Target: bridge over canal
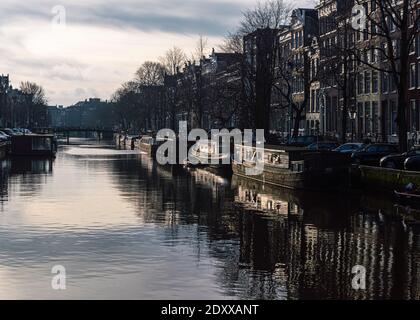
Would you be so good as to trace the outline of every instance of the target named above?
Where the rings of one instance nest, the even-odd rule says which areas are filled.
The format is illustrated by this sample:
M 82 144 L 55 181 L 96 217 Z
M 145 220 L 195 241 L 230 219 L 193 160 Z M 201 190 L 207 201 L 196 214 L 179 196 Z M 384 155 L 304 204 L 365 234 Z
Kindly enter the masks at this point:
M 113 129 L 106 128 L 84 127 L 42 127 L 40 128 L 33 128 L 31 132 L 42 134 L 62 134 L 67 138 L 67 142 L 69 142 L 70 136 L 73 133 L 84 133 L 86 138 L 90 133 L 94 133 L 99 140 L 106 139 L 113 139 L 114 135 L 117 131 Z

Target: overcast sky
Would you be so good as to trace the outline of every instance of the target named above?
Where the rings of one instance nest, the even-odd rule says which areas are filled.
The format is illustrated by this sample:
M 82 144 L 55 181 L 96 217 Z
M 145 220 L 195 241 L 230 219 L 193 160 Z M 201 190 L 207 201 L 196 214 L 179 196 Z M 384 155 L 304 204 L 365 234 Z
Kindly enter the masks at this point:
M 155 60 L 167 50 L 175 45 L 184 49 L 187 54 L 193 52 L 200 32 L 209 38 L 209 47 L 217 47 L 226 32 L 234 29 L 241 17 L 241 11 L 254 6 L 256 0 L 64 0 L 60 2 L 56 0 L 0 0 L 0 74 L 10 74 L 12 83 L 16 88 L 21 81 L 29 80 L 41 84 L 46 90 L 51 105 L 60 104 L 66 106 L 89 97 L 108 99 L 121 83 L 130 80 L 140 64 L 148 60 Z M 61 8 L 65 9 L 66 25 L 58 24 L 58 9 L 61 13 Z M 311 0 L 294 1 L 308 7 Z

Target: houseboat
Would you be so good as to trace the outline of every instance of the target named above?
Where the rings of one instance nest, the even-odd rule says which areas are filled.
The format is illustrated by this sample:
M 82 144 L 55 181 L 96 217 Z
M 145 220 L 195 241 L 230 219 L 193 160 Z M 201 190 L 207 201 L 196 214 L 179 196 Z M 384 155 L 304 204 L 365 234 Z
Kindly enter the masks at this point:
M 142 136 L 138 143 L 138 146 L 141 152 L 145 153 L 149 156 L 153 158 L 155 158 L 157 150 L 159 146 L 159 143 L 151 136 Z
M 42 134 L 30 134 L 28 135 L 12 136 L 11 141 L 11 155 L 16 156 L 49 156 L 54 157 L 57 151 L 57 141 L 54 135 Z
M 7 154 L 9 149 L 10 149 L 10 142 L 6 141 L 2 141 L 4 142 L 0 142 L 0 159 L 1 159 L 5 158 Z
M 349 158 L 345 155 L 337 152 L 319 151 L 310 151 L 303 148 L 283 146 L 272 146 L 268 145 L 263 148 L 240 145 L 235 145 L 235 157 L 232 164 L 234 174 L 266 183 L 290 189 L 313 190 L 320 190 L 324 189 L 337 190 L 341 188 L 347 188 L 349 180 Z M 250 172 L 257 168 L 256 172 Z
M 191 147 L 187 164 L 191 166 L 204 167 L 209 167 L 215 169 L 231 170 L 230 160 L 231 156 L 230 152 L 224 152 L 222 144 L 212 140 L 200 140 Z

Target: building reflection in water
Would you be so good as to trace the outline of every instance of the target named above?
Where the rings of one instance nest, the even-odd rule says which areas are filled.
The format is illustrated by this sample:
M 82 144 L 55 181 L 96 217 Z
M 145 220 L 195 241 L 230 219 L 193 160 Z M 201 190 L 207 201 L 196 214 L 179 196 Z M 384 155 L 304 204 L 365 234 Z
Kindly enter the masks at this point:
M 35 195 L 39 190 L 39 186 L 46 183 L 46 180 L 48 176 L 52 175 L 53 171 L 53 164 L 54 160 L 51 158 L 39 158 L 17 157 L 10 159 L 5 159 L 0 161 L 0 202 L 7 201 L 9 196 L 10 180 L 13 179 L 12 186 L 20 186 L 25 188 L 29 195 Z
M 403 216 L 396 214 L 394 205 L 391 200 L 384 201 L 384 196 L 339 195 L 299 192 L 276 188 L 235 176 L 231 179 L 201 170 L 194 170 L 187 176 L 174 176 L 161 167 L 143 160 L 138 173 L 143 185 L 140 192 L 139 213 L 146 221 L 166 223 L 176 230 L 179 225 L 197 224 L 197 238 L 204 238 L 203 231 L 207 240 L 199 241 L 199 245 L 208 247 L 213 258 L 219 261 L 218 283 L 227 293 L 245 298 L 278 299 L 284 298 L 291 299 L 387 299 L 391 298 L 420 299 L 420 245 L 418 220 L 407 221 Z M 367 290 L 357 291 L 352 288 L 352 269 L 356 264 L 367 268 Z M 177 231 L 171 235 L 177 237 Z
M 24 188 L 23 195 L 36 196 L 42 185 L 49 182 L 54 165 L 55 184 L 59 185 L 80 172 L 80 178 L 74 179 L 69 191 L 77 190 L 76 195 L 90 193 L 94 184 L 96 192 L 108 195 L 118 204 L 107 203 L 97 207 L 98 213 L 89 211 L 90 218 L 85 221 L 82 216 L 74 215 L 67 204 L 60 216 L 52 215 L 58 228 L 62 233 L 60 222 L 68 216 L 84 227 L 93 219 L 100 221 L 108 241 L 90 229 L 89 236 L 92 252 L 108 252 L 111 243 L 119 248 L 113 252 L 118 258 L 106 262 L 112 277 L 120 272 L 122 265 L 137 268 L 145 263 L 144 254 L 139 238 L 148 233 L 147 250 L 154 251 L 165 246 L 182 249 L 183 256 L 169 259 L 165 254 L 149 255 L 149 262 L 171 265 L 170 278 L 175 280 L 177 291 L 192 290 L 189 282 L 176 282 L 177 276 L 195 277 L 195 263 L 199 266 L 206 263 L 200 284 L 216 296 L 253 299 L 420 299 L 420 214 L 416 210 L 395 205 L 391 197 L 380 195 L 336 195 L 293 191 L 271 187 L 258 182 L 236 177 L 225 177 L 203 170 L 174 174 L 142 155 L 110 155 L 108 161 L 97 161 L 92 156 L 60 154 L 55 163 L 34 161 L 22 163 L 2 162 L 0 187 L 2 202 Z M 357 291 L 351 287 L 352 269 L 356 264 L 367 268 L 367 290 Z M 119 227 L 128 221 L 133 224 L 123 231 L 132 240 L 129 247 L 115 238 L 115 224 Z M 91 251 L 83 251 L 84 245 L 70 257 L 76 261 L 82 257 L 92 259 Z M 168 277 L 164 283 L 154 280 L 158 285 L 153 288 L 155 294 L 166 295 Z M 40 204 L 63 205 L 63 199 L 56 199 L 48 194 Z M 154 276 L 145 269 L 144 273 L 132 276 L 149 278 Z M 41 206 L 35 210 L 42 213 L 45 208 Z M 37 219 L 50 219 L 41 214 Z M 184 265 L 183 260 L 195 262 Z M 143 290 L 136 287 L 132 292 Z M 101 153 L 100 159 L 107 158 Z M 16 205 L 11 200 L 9 206 Z
M 241 240 L 241 265 L 248 265 L 253 268 L 287 276 L 287 298 L 312 299 L 322 298 L 359 299 L 386 299 L 391 298 L 420 299 L 420 258 L 419 225 L 413 221 L 408 222 L 402 217 L 375 205 L 383 201 L 384 195 L 380 196 L 381 201 L 372 197 L 359 197 L 300 193 L 267 187 L 257 182 L 236 178 L 236 201 L 250 212 L 241 214 L 240 230 Z M 361 265 L 367 268 L 367 290 L 356 291 L 351 287 L 352 269 L 356 265 Z M 384 204 L 387 209 L 394 207 L 389 202 Z M 262 216 L 261 212 L 278 214 Z

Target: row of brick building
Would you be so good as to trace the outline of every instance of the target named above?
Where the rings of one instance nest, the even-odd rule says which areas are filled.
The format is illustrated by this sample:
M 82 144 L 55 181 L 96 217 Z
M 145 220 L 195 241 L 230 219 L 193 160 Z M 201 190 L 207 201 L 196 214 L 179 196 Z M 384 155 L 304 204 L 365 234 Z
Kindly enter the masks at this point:
M 188 120 L 192 127 L 210 128 L 220 126 L 269 128 L 285 136 L 297 131 L 301 134 L 317 134 L 347 139 L 398 142 L 397 132 L 398 96 L 393 74 L 380 70 L 387 62 L 376 49 L 368 50 L 368 45 L 375 41 L 374 23 L 366 23 L 366 30 L 356 30 L 351 26 L 352 10 L 359 1 L 347 0 L 321 0 L 315 8 L 300 8 L 293 10 L 289 24 L 274 29 L 264 28 L 244 36 L 243 53 L 212 53 L 209 58 L 203 58 L 198 64 L 190 63 L 176 75 L 167 77 L 165 84 L 170 86 L 173 93 L 184 92 L 183 98 L 177 100 L 176 119 Z M 420 127 L 420 39 L 411 44 L 409 62 L 409 105 L 405 106 L 409 139 L 416 137 Z M 399 45 L 399 31 L 388 20 L 393 47 Z M 368 14 L 376 11 L 378 0 L 360 1 Z

